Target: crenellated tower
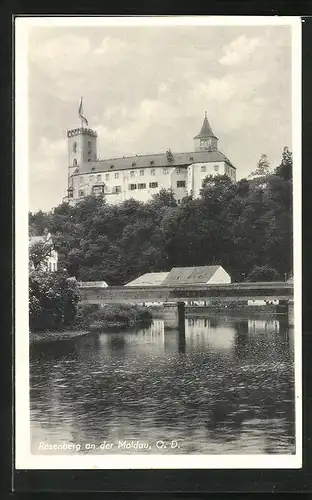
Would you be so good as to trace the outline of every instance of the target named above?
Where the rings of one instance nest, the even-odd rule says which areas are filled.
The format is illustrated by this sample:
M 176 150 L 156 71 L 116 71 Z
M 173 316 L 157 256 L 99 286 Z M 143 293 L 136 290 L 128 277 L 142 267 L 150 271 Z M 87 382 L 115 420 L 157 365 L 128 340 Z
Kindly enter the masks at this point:
M 68 198 L 71 198 L 71 189 L 72 191 L 71 178 L 72 174 L 84 163 L 97 161 L 97 135 L 96 131 L 90 128 L 81 127 L 67 130 L 68 148 Z

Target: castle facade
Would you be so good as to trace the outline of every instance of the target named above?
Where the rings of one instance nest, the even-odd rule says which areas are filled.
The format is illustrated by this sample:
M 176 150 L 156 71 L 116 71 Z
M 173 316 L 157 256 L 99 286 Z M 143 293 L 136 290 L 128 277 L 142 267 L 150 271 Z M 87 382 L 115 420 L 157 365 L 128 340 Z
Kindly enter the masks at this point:
M 142 202 L 146 202 L 162 189 L 172 189 L 178 204 L 185 197 L 191 195 L 195 198 L 199 196 L 203 181 L 208 175 L 228 175 L 234 182 L 236 178 L 236 169 L 225 155 L 218 149 L 218 139 L 213 133 L 206 114 L 199 134 L 194 137 L 194 150 L 189 152 L 174 153 L 169 150 L 163 153 L 114 158 L 101 160 L 97 158 L 97 134 L 95 130 L 83 127 L 67 130 L 68 148 L 68 193 L 64 201 L 74 203 L 90 195 L 103 196 L 108 203 L 116 204 L 132 198 Z

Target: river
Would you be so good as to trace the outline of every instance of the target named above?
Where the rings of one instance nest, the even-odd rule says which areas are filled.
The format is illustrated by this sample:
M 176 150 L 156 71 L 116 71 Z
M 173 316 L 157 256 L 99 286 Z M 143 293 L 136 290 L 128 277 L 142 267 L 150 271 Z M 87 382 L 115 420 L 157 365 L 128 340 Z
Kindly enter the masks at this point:
M 261 315 L 245 317 L 206 315 L 202 313 L 185 319 L 185 338 L 175 330 L 164 331 L 164 320 L 155 318 L 151 326 L 137 331 L 112 333 L 105 332 L 65 341 L 33 345 L 30 351 L 30 396 L 32 453 L 137 453 L 138 441 L 143 448 L 139 451 L 150 453 L 219 454 L 291 454 L 295 452 L 294 407 L 294 346 L 293 329 L 288 326 L 286 318 Z M 65 451 L 47 449 L 44 445 L 72 443 L 72 448 Z

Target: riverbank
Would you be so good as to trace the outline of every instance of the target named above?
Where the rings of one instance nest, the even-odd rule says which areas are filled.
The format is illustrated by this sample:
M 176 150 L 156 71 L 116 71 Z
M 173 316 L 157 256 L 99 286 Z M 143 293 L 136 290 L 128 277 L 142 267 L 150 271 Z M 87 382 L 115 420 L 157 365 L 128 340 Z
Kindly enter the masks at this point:
M 69 340 L 86 335 L 90 332 L 86 330 L 71 330 L 57 331 L 53 331 L 45 330 L 47 331 L 32 332 L 30 331 L 29 335 L 29 339 L 30 343 L 38 343 L 49 342 Z
M 68 328 L 64 328 L 56 331 L 47 330 L 34 332 L 30 332 L 29 338 L 31 343 L 51 342 L 69 340 L 89 334 L 94 332 L 109 331 L 115 332 L 119 330 L 131 329 L 144 326 L 149 326 L 152 321 L 152 312 L 145 307 L 135 305 L 119 304 L 110 304 L 101 308 L 98 304 L 79 305 L 77 315 L 75 320 Z

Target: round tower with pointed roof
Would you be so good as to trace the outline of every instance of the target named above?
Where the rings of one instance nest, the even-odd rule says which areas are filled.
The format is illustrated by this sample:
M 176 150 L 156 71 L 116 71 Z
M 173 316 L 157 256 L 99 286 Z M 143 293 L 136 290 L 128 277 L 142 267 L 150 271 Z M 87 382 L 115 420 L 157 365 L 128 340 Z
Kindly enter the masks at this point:
M 218 138 L 214 134 L 209 123 L 207 116 L 207 111 L 206 111 L 202 127 L 200 133 L 194 137 L 195 145 L 195 151 L 213 151 L 218 150 Z

